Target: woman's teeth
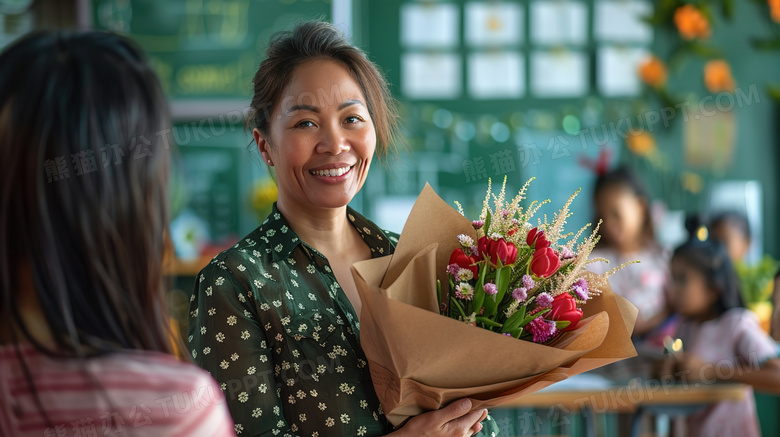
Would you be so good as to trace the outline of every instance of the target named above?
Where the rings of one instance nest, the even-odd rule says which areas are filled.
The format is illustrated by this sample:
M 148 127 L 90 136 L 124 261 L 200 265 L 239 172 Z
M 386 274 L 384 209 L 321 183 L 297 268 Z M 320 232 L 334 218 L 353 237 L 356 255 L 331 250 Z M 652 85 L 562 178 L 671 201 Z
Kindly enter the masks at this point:
M 313 175 L 327 177 L 335 177 L 340 176 L 348 172 L 351 167 L 344 167 L 342 168 L 338 168 L 323 170 L 317 170 L 309 171 Z

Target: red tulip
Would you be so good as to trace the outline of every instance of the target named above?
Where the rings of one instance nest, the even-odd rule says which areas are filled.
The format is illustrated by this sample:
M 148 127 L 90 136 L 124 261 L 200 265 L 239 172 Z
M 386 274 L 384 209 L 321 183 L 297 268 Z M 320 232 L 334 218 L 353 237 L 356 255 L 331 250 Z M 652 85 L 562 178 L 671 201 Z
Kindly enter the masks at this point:
M 476 257 L 472 256 L 468 256 L 460 249 L 455 249 L 452 253 L 450 258 L 449 265 L 453 264 L 457 264 L 460 268 L 467 269 L 471 270 L 475 278 L 477 277 L 478 273 L 478 266 L 473 264 L 477 261 Z
M 485 236 L 479 238 L 477 243 L 478 253 L 476 256 L 478 260 L 482 260 L 484 257 L 488 252 L 488 243 L 489 239 Z
M 499 259 L 503 265 L 507 265 L 515 263 L 518 252 L 517 247 L 513 244 L 515 243 L 507 242 L 502 238 L 498 240 L 492 240 L 492 244 L 488 247 L 491 254 L 491 259 L 495 265 Z
M 538 249 L 534 252 L 530 268 L 535 275 L 541 278 L 545 278 L 550 276 L 556 272 L 560 266 L 560 260 L 557 254 L 550 247 L 547 247 Z
M 575 299 L 568 293 L 562 293 L 554 298 L 552 304 L 552 308 L 550 312 L 550 317 L 555 321 L 568 321 L 571 323 L 562 331 L 569 331 L 576 328 L 583 315 L 582 310 L 578 308 Z
M 529 231 L 526 241 L 529 247 L 533 247 L 538 250 L 538 249 L 549 248 L 551 244 L 546 238 L 544 230 L 539 230 L 537 226 Z

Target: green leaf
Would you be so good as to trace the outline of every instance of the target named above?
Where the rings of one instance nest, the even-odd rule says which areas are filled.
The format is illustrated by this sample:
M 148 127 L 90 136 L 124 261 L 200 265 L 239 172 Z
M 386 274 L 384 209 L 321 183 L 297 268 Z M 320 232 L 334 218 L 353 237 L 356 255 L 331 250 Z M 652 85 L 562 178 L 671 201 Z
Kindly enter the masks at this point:
M 726 19 L 731 20 L 732 20 L 734 13 L 733 15 L 734 9 L 734 4 L 733 0 L 724 0 L 723 7 L 723 14 Z
M 479 316 L 475 319 L 477 323 L 481 323 L 488 326 L 500 328 L 503 326 L 501 323 L 496 322 L 492 320 L 487 317 L 481 316 Z
M 489 210 L 489 208 L 486 213 L 486 216 L 484 225 L 483 229 L 486 236 L 490 235 L 489 234 L 489 230 L 491 222 L 491 214 Z
M 550 311 L 552 310 L 550 308 L 546 308 L 536 313 L 532 314 L 529 315 L 524 318 L 521 324 L 522 327 L 524 327 L 529 323 L 534 320 L 544 315 Z
M 437 279 L 436 283 L 437 287 L 437 303 L 441 314 L 442 312 L 443 314 L 442 307 L 442 298 L 443 300 L 442 292 L 441 281 Z
M 558 330 L 564 329 L 569 326 L 571 322 L 569 321 L 564 321 L 566 320 L 562 321 L 555 321 L 556 327 Z
M 485 300 L 484 283 L 486 275 L 487 265 L 488 263 L 484 262 L 481 267 L 479 277 L 477 284 L 475 288 L 475 294 L 473 300 L 473 307 L 475 312 L 479 314 L 480 310 L 483 306 L 484 300 Z
M 512 272 L 510 267 L 502 267 L 496 271 L 496 283 L 498 291 L 496 297 L 496 302 L 501 302 L 503 299 L 510 283 L 510 277 Z
M 517 312 L 507 319 L 507 320 L 504 324 L 504 332 L 511 332 L 519 327 L 522 321 L 524 320 L 526 311 L 526 306 L 524 305 L 519 308 Z
M 752 38 L 751 41 L 752 46 L 757 50 L 766 50 L 771 51 L 780 49 L 780 36 L 773 39 L 766 39 Z
M 459 311 L 464 320 L 467 318 L 467 317 L 464 310 L 462 306 L 453 295 L 451 298 L 452 303 L 453 301 L 453 306 L 455 306 Z

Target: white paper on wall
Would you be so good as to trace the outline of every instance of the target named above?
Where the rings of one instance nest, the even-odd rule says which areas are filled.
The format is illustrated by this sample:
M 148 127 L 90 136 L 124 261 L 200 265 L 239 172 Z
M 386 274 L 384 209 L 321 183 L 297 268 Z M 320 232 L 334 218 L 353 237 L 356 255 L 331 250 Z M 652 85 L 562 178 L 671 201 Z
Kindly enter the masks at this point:
M 490 46 L 519 44 L 522 40 L 523 30 L 523 10 L 521 5 L 514 3 L 496 3 L 470 2 L 465 5 L 465 38 L 468 45 L 475 46 Z
M 561 45 L 565 44 L 576 45 L 584 45 L 587 41 L 587 6 L 581 1 L 563 1 L 533 0 L 530 5 L 530 21 L 531 41 L 536 44 L 545 45 Z
M 531 54 L 531 73 L 530 92 L 534 95 L 540 97 L 579 97 L 585 95 L 588 91 L 588 64 L 586 55 L 579 51 L 559 50 L 557 51 L 536 51 Z
M 414 99 L 449 99 L 459 97 L 461 93 L 461 61 L 459 55 L 446 53 L 407 53 L 402 56 L 402 70 L 401 83 L 402 93 L 407 97 Z
M 605 46 L 599 48 L 597 52 L 597 62 L 596 71 L 598 88 L 601 94 L 609 97 L 630 96 L 635 96 L 640 94 L 642 90 L 642 83 L 638 74 L 638 66 L 650 55 L 645 48 L 636 48 Z
M 400 36 L 402 45 L 408 47 L 427 47 L 452 48 L 457 46 L 459 41 L 459 10 L 455 4 L 447 3 L 436 3 L 416 4 L 408 3 L 401 6 L 400 15 Z
M 648 44 L 652 42 L 653 34 L 652 27 L 641 18 L 651 16 L 653 12 L 653 7 L 651 2 L 636 0 L 596 0 L 594 14 L 594 35 L 597 40 L 602 41 L 624 43 L 628 42 Z
M 470 96 L 479 99 L 514 98 L 521 97 L 525 92 L 525 73 L 524 60 L 520 53 L 512 52 L 497 52 L 495 53 L 474 53 L 468 56 L 468 88 Z

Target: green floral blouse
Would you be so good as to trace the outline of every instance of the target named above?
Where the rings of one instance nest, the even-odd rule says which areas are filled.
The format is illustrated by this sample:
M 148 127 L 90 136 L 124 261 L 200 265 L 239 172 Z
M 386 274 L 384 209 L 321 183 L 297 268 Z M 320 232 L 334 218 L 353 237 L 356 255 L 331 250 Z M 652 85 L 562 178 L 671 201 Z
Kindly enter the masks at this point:
M 326 257 L 300 240 L 275 206 L 263 224 L 231 248 L 218 255 L 198 275 L 190 305 L 189 342 L 193 359 L 220 383 L 239 436 L 376 436 L 388 434 L 393 428 L 385 418 L 371 382 L 367 361 L 359 342 L 359 321 L 354 309 L 339 285 Z M 349 207 L 347 216 L 376 258 L 393 253 L 399 235 L 383 231 Z M 498 430 L 493 420 L 488 418 L 480 435 L 497 436 Z

